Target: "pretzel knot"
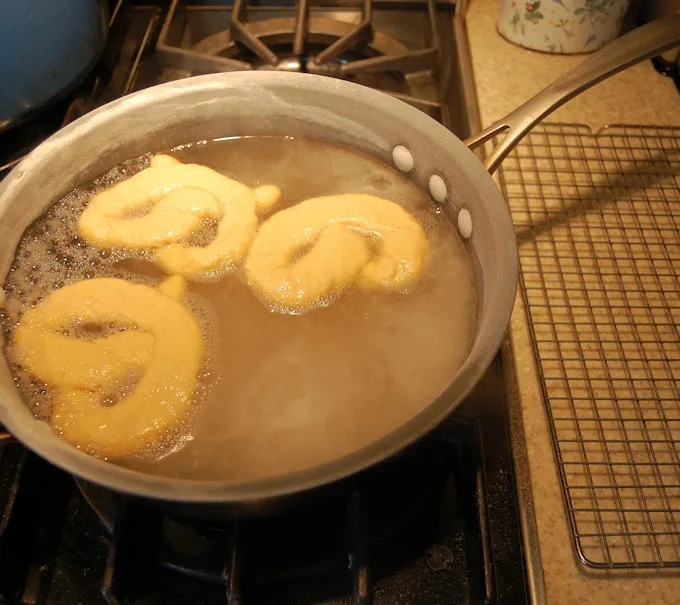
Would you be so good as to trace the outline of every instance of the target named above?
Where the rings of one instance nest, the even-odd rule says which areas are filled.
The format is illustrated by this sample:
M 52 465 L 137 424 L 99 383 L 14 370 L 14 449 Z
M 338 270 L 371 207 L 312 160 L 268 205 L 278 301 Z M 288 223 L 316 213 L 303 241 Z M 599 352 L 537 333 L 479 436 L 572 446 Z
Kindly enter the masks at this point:
M 106 249 L 117 248 L 135 251 L 154 251 L 156 261 L 166 272 L 195 280 L 213 279 L 234 268 L 244 257 L 256 233 L 259 213 L 267 211 L 280 200 L 281 193 L 278 187 L 267 185 L 253 189 L 210 168 L 195 164 L 183 164 L 171 156 L 159 155 L 151 159 L 150 166 L 129 178 L 94 196 L 79 220 L 79 230 L 85 240 L 97 247 Z M 217 231 L 213 240 L 206 246 L 186 245 L 185 240 L 205 225 L 208 220 L 217 221 Z
M 249 285 L 273 306 L 292 312 L 299 312 L 316 305 L 324 304 L 342 289 L 354 283 L 365 290 L 404 291 L 414 284 L 422 272 L 428 249 L 427 238 L 422 228 L 412 216 L 396 203 L 369 194 L 343 194 L 309 199 L 279 212 L 263 223 L 250 249 L 245 264 L 245 272 Z
M 150 444 L 184 417 L 194 396 L 203 350 L 201 331 L 191 313 L 179 300 L 184 293 L 186 283 L 182 277 L 170 277 L 157 288 L 113 278 L 99 278 L 81 281 L 56 291 L 23 315 L 15 331 L 13 345 L 17 362 L 49 387 L 53 395 L 51 423 L 67 441 L 78 447 L 105 457 L 120 458 Z M 119 329 L 98 338 L 82 338 L 67 333 L 72 328 L 94 328 Z

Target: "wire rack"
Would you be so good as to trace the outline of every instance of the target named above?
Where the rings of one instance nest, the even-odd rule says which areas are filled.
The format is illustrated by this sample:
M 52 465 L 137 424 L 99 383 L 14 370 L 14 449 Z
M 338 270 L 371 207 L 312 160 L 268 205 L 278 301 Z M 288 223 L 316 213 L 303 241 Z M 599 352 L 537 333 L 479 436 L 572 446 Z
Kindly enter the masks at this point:
M 499 177 L 511 208 L 520 248 L 521 284 L 567 511 L 577 554 L 584 565 L 596 568 L 680 568 L 680 128 L 613 126 L 594 134 L 583 125 L 548 124 L 532 132 L 504 163 Z

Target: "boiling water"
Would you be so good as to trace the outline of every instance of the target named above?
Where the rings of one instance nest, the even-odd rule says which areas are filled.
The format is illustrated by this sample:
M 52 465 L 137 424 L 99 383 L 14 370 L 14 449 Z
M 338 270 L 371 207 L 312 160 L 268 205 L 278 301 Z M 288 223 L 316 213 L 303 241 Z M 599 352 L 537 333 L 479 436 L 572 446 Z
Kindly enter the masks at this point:
M 327 307 L 314 309 L 300 316 L 270 312 L 236 274 L 210 284 L 190 284 L 189 304 L 202 328 L 207 346 L 198 396 L 188 419 L 149 450 L 117 463 L 151 473 L 194 479 L 242 480 L 269 476 L 307 467 L 344 455 L 380 437 L 410 419 L 439 394 L 463 362 L 473 339 L 476 305 L 472 267 L 458 233 L 421 190 L 391 168 L 359 154 L 310 140 L 273 137 L 259 137 L 223 140 L 185 146 L 172 152 L 179 160 L 207 165 L 251 186 L 278 184 L 285 195 L 279 209 L 310 197 L 343 193 L 371 193 L 400 203 L 418 219 L 427 233 L 431 248 L 425 270 L 416 285 L 406 295 L 347 291 Z M 77 237 L 76 220 L 95 192 L 131 175 L 148 164 L 148 156 L 120 165 L 93 183 L 78 189 L 56 204 L 25 233 L 5 285 L 6 301 L 2 319 L 8 340 L 23 311 L 60 286 L 95 276 L 117 276 L 143 283 L 158 283 L 164 276 L 149 263 L 97 251 Z M 14 366 L 15 379 L 24 399 L 39 418 L 50 418 L 50 391 Z

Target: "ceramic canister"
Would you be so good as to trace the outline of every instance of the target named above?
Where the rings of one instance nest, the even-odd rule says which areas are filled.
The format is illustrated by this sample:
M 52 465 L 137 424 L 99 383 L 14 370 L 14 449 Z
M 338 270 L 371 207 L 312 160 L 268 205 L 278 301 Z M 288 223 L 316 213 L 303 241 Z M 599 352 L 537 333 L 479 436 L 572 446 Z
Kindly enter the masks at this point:
M 501 34 L 510 41 L 531 49 L 554 53 L 585 53 L 595 51 L 618 37 L 630 0 L 538 0 L 534 1 L 502 0 L 498 28 Z

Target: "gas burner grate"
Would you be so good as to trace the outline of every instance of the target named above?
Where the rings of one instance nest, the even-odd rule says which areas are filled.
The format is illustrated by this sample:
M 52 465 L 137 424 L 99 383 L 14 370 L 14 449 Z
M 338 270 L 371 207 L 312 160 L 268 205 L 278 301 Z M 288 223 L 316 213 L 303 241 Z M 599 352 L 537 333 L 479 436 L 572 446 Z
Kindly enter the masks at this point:
M 196 520 L 152 509 L 140 502 L 77 479 L 78 488 L 108 534 L 112 536 L 102 590 L 109 604 L 131 602 L 145 589 L 139 582 L 148 574 L 138 573 L 153 560 L 171 571 L 224 588 L 229 605 L 278 601 L 271 593 L 286 594 L 282 586 L 305 586 L 313 595 L 313 602 L 344 603 L 343 594 L 351 596 L 351 604 L 364 605 L 374 604 L 376 580 L 406 566 L 413 552 L 427 552 L 425 564 L 406 573 L 404 587 L 424 573 L 434 579 L 446 574 L 444 570 L 459 571 L 452 563 L 468 548 L 468 562 L 474 560 L 492 573 L 493 568 L 485 553 L 491 552 L 487 534 L 486 499 L 483 486 L 474 507 L 457 496 L 476 492 L 476 476 L 455 473 L 451 470 L 470 463 L 479 453 L 479 427 L 473 418 L 462 414 L 451 418 L 439 435 L 390 464 L 313 502 L 312 508 L 279 511 L 274 517 L 226 521 Z M 442 513 L 464 525 L 480 542 L 460 543 L 456 538 L 439 538 L 436 547 L 428 548 L 437 532 L 437 520 Z M 494 594 L 493 584 L 479 584 L 477 597 Z
M 435 82 L 439 71 L 441 59 L 435 0 L 413 1 L 398 4 L 376 0 L 364 0 L 359 4 L 348 0 L 330 5 L 313 5 L 311 0 L 292 1 L 281 7 L 276 1 L 264 6 L 244 0 L 203 7 L 181 0 L 173 0 L 158 38 L 156 49 L 159 60 L 171 79 L 173 69 L 178 77 L 216 72 L 252 70 L 273 70 L 303 72 L 346 79 L 387 92 L 419 107 L 434 102 L 418 92 L 424 78 Z M 418 39 L 403 40 L 386 32 L 381 19 L 384 14 L 396 14 L 423 21 L 416 29 L 421 35 Z

